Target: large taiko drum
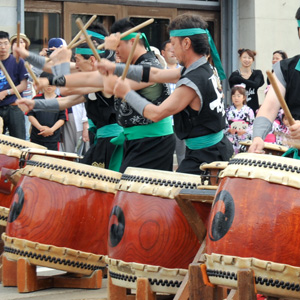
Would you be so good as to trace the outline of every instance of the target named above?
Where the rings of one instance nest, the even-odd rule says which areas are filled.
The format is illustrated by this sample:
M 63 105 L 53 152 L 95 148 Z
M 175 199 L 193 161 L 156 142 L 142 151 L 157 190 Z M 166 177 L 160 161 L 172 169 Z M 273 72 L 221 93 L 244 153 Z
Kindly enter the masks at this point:
M 264 145 L 264 149 L 263 149 L 265 154 L 275 155 L 277 156 L 281 156 L 289 149 L 288 147 L 276 144 L 265 142 Z M 252 145 L 252 141 L 250 140 L 247 141 L 244 141 L 240 142 L 240 143 L 243 149 L 244 147 L 245 152 L 248 151 L 249 147 Z
M 201 176 L 163 171 L 135 168 L 127 168 L 121 179 L 113 205 L 109 223 L 108 255 L 107 260 L 110 276 L 114 285 L 135 289 L 138 277 L 147 277 L 151 285 L 151 289 L 155 292 L 176 293 L 187 271 L 188 266 L 192 261 L 199 248 L 199 242 L 181 211 L 174 197 L 175 193 L 182 189 L 198 189 L 201 185 Z M 195 207 L 204 223 L 206 224 L 212 201 L 205 201 L 194 203 Z
M 20 139 L 5 135 L 0 134 L 0 192 L 0 206 L 8 208 L 10 206 L 12 194 L 14 190 L 14 187 L 12 183 L 8 181 L 5 175 L 4 169 L 8 169 L 15 170 L 19 168 L 19 161 L 21 154 L 21 149 L 31 147 L 33 148 L 46 149 L 45 147 Z
M 248 268 L 254 270 L 256 286 L 258 292 L 265 295 L 300 299 L 300 190 L 300 161 L 292 159 L 270 155 L 243 153 L 235 156 L 221 174 L 222 180 L 218 188 L 209 219 L 207 234 L 207 248 L 206 261 L 207 273 L 211 283 L 236 288 L 237 284 L 237 270 Z
M 94 270 L 105 266 L 104 257 L 107 253 L 108 223 L 117 184 L 121 177 L 121 173 L 116 172 L 69 161 L 36 155 L 28 162 L 24 168 L 19 170 L 21 174 L 13 199 L 7 223 L 6 234 L 2 235 L 5 243 L 5 254 L 9 259 L 16 260 L 20 257 L 25 257 L 33 264 L 83 274 L 91 274 Z
M 201 176 L 203 186 L 204 185 L 209 185 L 216 186 L 220 183 L 221 179 L 219 177 L 220 172 L 226 168 L 228 164 L 228 162 L 226 161 L 215 161 L 211 163 L 204 163 L 200 165 L 200 170 L 204 172 L 203 173 Z

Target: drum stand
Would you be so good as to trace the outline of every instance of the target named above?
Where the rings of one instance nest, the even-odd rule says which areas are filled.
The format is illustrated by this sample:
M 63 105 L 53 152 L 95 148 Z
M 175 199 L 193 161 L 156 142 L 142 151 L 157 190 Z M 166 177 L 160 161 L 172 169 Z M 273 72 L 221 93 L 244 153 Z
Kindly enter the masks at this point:
M 31 264 L 26 258 L 20 258 L 16 261 L 8 259 L 4 254 L 2 257 L 2 283 L 4 287 L 17 286 L 20 293 L 24 293 L 36 291 L 44 289 L 53 288 L 74 288 L 97 289 L 101 288 L 102 284 L 102 270 L 96 270 L 89 276 L 78 274 L 72 273 L 68 273 L 60 275 L 48 276 L 37 276 L 36 265 Z
M 188 274 L 185 277 L 174 299 L 175 300 L 221 300 L 225 299 L 230 300 L 257 300 L 257 293 L 255 283 L 253 270 L 247 269 L 239 270 L 237 273 L 237 280 L 238 286 L 237 290 L 230 290 L 225 287 L 214 285 L 210 283 L 206 272 L 206 266 L 203 262 L 202 256 L 205 252 L 206 241 L 204 238 L 206 234 L 205 227 L 200 217 L 193 207 L 192 202 L 208 200 L 206 201 L 213 201 L 215 194 L 215 190 L 211 189 L 196 190 L 186 189 L 182 189 L 175 197 L 178 204 L 201 244 L 200 248 L 193 261 L 190 265 Z M 278 300 L 281 298 L 273 297 L 267 297 L 267 300 Z

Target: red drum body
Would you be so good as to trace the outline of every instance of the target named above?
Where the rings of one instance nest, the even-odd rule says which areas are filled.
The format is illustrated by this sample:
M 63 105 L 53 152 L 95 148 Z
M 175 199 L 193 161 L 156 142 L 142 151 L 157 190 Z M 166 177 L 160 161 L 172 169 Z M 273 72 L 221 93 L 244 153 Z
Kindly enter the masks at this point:
M 285 146 L 265 142 L 264 145 L 264 153 L 267 154 L 278 156 L 282 156 L 289 148 Z M 251 139 L 247 141 L 241 142 L 240 143 L 244 149 L 245 147 L 245 152 L 247 152 L 252 143 Z
M 197 189 L 201 184 L 200 176 L 147 169 L 128 168 L 123 175 L 114 201 L 109 224 L 108 256 L 107 261 L 111 278 L 114 285 L 130 288 L 136 288 L 136 277 L 148 277 L 152 291 L 158 292 L 175 293 L 187 271 L 188 266 L 192 261 L 199 248 L 199 242 L 181 211 L 174 198 L 175 193 L 182 188 Z M 211 202 L 195 202 L 195 207 L 205 224 L 211 208 Z
M 299 160 L 268 155 L 250 154 L 245 153 L 236 155 L 229 163 L 228 167 L 221 173 L 222 180 L 217 191 L 212 208 L 208 225 L 206 263 L 208 276 L 211 283 L 237 288 L 237 270 L 248 268 L 253 269 L 255 275 L 256 287 L 259 293 L 266 295 L 300 299 L 300 199 L 299 195 L 300 183 L 300 164 Z
M 7 224 L 6 233 L 4 237 L 6 253 L 12 259 L 16 259 L 21 256 L 31 259 L 33 264 L 47 266 L 58 269 L 85 274 L 90 274 L 96 268 L 104 266 L 103 256 L 107 254 L 108 225 L 109 217 L 115 192 L 115 187 L 121 177 L 120 173 L 81 164 L 43 156 L 34 156 L 27 163 L 26 167 L 20 170 L 21 176 L 14 195 Z M 45 261 L 38 254 L 45 255 L 50 258 Z M 36 253 L 35 257 L 29 255 L 28 253 Z
M 0 181 L 0 206 L 3 207 L 9 208 L 11 203 L 11 199 L 14 191 L 14 186 L 6 177 L 6 173 L 8 169 L 15 170 L 19 168 L 19 161 L 21 154 L 21 149 L 23 148 L 34 147 L 42 149 L 47 149 L 44 147 L 39 145 L 6 135 L 0 134 L 0 176 L 1 174 Z

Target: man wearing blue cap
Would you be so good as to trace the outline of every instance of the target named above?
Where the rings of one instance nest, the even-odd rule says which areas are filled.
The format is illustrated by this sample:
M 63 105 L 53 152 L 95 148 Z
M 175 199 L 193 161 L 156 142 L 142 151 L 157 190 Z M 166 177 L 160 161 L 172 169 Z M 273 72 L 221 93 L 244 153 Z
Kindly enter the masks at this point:
M 185 140 L 187 146 L 185 157 L 177 171 L 186 173 L 201 174 L 200 164 L 204 162 L 209 163 L 215 161 L 228 161 L 233 154 L 232 145 L 224 135 L 223 131 L 225 127 L 225 114 L 223 102 L 223 94 L 217 78 L 213 71 L 212 67 L 207 61 L 207 55 L 211 53 L 221 78 L 224 78 L 224 73 L 215 47 L 207 29 L 207 24 L 200 16 L 184 14 L 176 17 L 171 23 L 169 27 L 171 43 L 174 47 L 175 55 L 179 63 L 183 68 L 177 69 L 161 70 L 147 66 L 135 67 L 131 66 L 128 73 L 128 78 L 136 80 L 150 82 L 167 82 L 176 83 L 176 90 L 160 105 L 154 105 L 139 94 L 132 90 L 127 80 L 119 78 L 114 90 L 115 95 L 122 98 L 142 116 L 157 123 L 170 115 L 174 115 L 174 128 L 178 137 Z M 115 76 L 121 74 L 125 66 L 117 65 L 105 67 L 105 62 L 99 64 L 99 70 L 104 74 L 114 71 Z

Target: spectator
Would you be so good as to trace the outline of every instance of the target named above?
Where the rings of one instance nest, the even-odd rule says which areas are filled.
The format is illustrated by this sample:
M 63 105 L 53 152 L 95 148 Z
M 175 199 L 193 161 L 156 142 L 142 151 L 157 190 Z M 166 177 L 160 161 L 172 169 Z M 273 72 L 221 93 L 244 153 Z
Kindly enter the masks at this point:
M 241 146 L 239 142 L 252 139 L 252 128 L 254 120 L 254 113 L 252 109 L 246 104 L 246 94 L 245 85 L 237 85 L 232 88 L 231 93 L 232 101 L 232 105 L 226 109 L 226 116 L 227 122 L 225 132 L 225 134 L 230 141 L 233 145 L 235 155 L 241 151 Z
M 235 85 L 242 83 L 246 85 L 247 97 L 247 105 L 255 112 L 259 108 L 258 89 L 260 87 L 264 84 L 264 78 L 261 70 L 252 69 L 252 65 L 255 59 L 256 52 L 252 50 L 243 48 L 238 50 L 239 58 L 240 56 L 241 67 L 237 70 L 232 73 L 229 78 L 229 84 L 231 89 Z
M 32 99 L 35 93 L 33 87 L 33 80 L 30 75 L 28 75 L 27 86 L 26 90 L 24 90 L 22 94 L 23 98 Z M 19 46 L 28 50 L 31 43 L 27 36 L 25 34 L 21 33 L 20 34 L 20 39 Z M 26 133 L 25 139 L 28 140 L 30 139 L 30 130 L 31 124 L 28 119 L 28 115 L 25 115 L 25 135 Z M 10 38 L 12 53 L 14 53 L 14 49 L 17 45 L 17 33 Z
M 41 111 L 32 111 L 28 113 L 29 120 L 32 125 L 32 129 L 30 138 L 32 142 L 42 145 L 46 147 L 50 150 L 54 150 L 58 151 L 58 144 L 60 140 L 60 129 L 64 124 L 66 119 L 66 115 L 64 110 L 57 113 Z M 57 97 L 56 92 L 55 94 L 56 87 L 50 85 L 43 89 L 43 93 L 35 96 L 34 99 L 52 99 Z M 51 74 L 44 72 L 39 76 L 51 80 Z
M 0 115 L 3 119 L 4 123 L 3 132 L 5 133 L 8 128 L 8 130 L 10 135 L 17 138 L 25 139 L 25 121 L 23 112 L 19 108 L 15 103 L 17 98 L 4 75 L 3 71 L 1 69 L 0 74 Z M 25 68 L 23 59 L 20 59 L 18 64 L 16 61 L 16 59 L 11 53 L 11 45 L 9 39 L 9 33 L 0 30 L 0 59 L 6 69 L 17 89 L 20 94 L 27 88 L 27 82 L 28 74 L 26 68 Z

